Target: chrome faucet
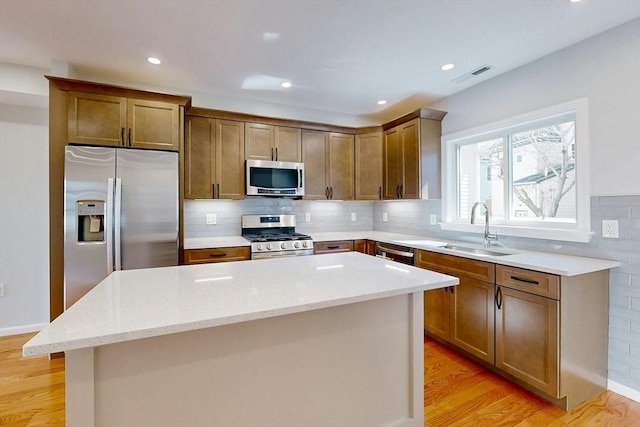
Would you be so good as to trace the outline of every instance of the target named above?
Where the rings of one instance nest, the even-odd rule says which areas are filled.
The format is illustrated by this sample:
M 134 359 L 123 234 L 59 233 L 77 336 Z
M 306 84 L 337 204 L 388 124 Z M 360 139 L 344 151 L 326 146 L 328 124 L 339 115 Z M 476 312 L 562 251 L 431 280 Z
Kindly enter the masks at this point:
M 497 240 L 498 238 L 497 234 L 491 234 L 489 230 L 489 222 L 490 212 L 488 206 L 483 202 L 478 201 L 474 204 L 472 208 L 471 215 L 471 224 L 475 224 L 475 218 L 476 208 L 480 205 L 485 208 L 485 221 L 484 242 L 484 246 L 486 247 L 490 246 L 491 241 Z

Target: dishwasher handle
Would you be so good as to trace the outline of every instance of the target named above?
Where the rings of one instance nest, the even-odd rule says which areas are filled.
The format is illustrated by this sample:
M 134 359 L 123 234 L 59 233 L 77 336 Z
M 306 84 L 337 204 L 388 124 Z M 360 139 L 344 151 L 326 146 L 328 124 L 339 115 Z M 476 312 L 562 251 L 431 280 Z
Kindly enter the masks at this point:
M 379 249 L 379 251 L 384 252 L 391 254 L 408 258 L 412 258 L 414 257 L 414 253 L 413 252 L 409 252 L 401 251 L 394 249 L 384 247 L 379 244 L 376 244 L 376 253 Z

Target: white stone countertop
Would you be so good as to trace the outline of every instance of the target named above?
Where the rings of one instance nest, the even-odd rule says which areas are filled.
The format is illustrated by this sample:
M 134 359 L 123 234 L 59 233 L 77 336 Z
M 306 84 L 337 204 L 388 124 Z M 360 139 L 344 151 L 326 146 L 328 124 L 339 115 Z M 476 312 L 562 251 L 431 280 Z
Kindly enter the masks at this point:
M 315 242 L 367 239 L 452 255 L 510 266 L 534 270 L 564 276 L 574 276 L 614 268 L 620 266 L 619 262 L 615 261 L 545 252 L 539 252 L 520 249 L 511 249 L 499 246 L 489 248 L 490 250 L 511 253 L 503 256 L 491 256 L 475 254 L 442 248 L 447 244 L 451 243 L 462 246 L 475 247 L 483 250 L 482 245 L 475 245 L 464 242 L 453 242 L 418 236 L 376 231 L 347 231 L 345 232 L 329 232 L 309 233 Z M 241 246 L 250 244 L 243 237 L 225 237 L 223 238 L 211 238 L 185 239 L 185 249 L 195 244 L 205 244 L 211 246 L 198 246 L 203 248 L 210 247 Z M 231 245 L 228 239 L 238 239 L 241 244 Z M 191 242 L 194 239 L 196 243 Z
M 114 272 L 23 346 L 23 355 L 29 356 L 97 346 L 307 311 L 433 289 L 458 284 L 457 278 L 373 257 L 355 252 L 337 254 L 144 269 Z

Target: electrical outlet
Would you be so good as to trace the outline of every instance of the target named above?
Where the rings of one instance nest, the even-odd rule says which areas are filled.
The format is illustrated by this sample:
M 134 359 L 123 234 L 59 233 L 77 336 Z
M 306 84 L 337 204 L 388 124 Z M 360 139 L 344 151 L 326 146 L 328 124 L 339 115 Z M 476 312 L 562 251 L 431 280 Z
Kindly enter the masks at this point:
M 311 214 L 307 212 L 306 214 L 305 212 L 305 222 L 311 222 Z
M 355 221 L 357 220 L 357 216 L 355 212 L 352 212 L 351 215 L 351 221 Z
M 431 214 L 429 218 L 430 224 L 431 225 L 436 225 L 437 223 L 437 216 L 435 214 Z
M 5 285 L 4 283 L 0 283 L 0 297 L 3 297 L 4 295 Z
M 617 220 L 602 220 L 602 236 L 605 238 L 619 238 L 619 224 Z
M 206 214 L 206 225 L 216 225 L 217 223 L 217 215 L 214 213 L 208 213 L 210 214 Z
M 382 220 L 383 222 L 387 222 L 388 220 L 388 214 L 387 212 L 383 212 L 382 216 Z

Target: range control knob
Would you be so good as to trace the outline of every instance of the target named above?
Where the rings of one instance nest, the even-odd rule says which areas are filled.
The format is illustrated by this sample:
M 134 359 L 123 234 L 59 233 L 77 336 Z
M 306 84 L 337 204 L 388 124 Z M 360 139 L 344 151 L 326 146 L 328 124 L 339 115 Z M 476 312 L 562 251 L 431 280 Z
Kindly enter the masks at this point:
M 302 243 L 304 248 L 307 248 L 308 247 L 308 243 L 307 241 L 303 241 L 303 243 Z
M 300 247 L 300 246 L 299 242 L 294 242 L 294 248 L 296 248 L 296 249 Z
M 280 248 L 284 250 L 285 248 L 286 250 L 286 243 L 282 242 L 280 245 Z
M 266 248 L 267 250 L 271 250 L 272 249 L 272 245 L 269 243 L 267 243 Z
M 256 246 L 256 248 L 258 251 L 262 251 L 263 247 L 262 249 L 262 244 L 258 243 Z

